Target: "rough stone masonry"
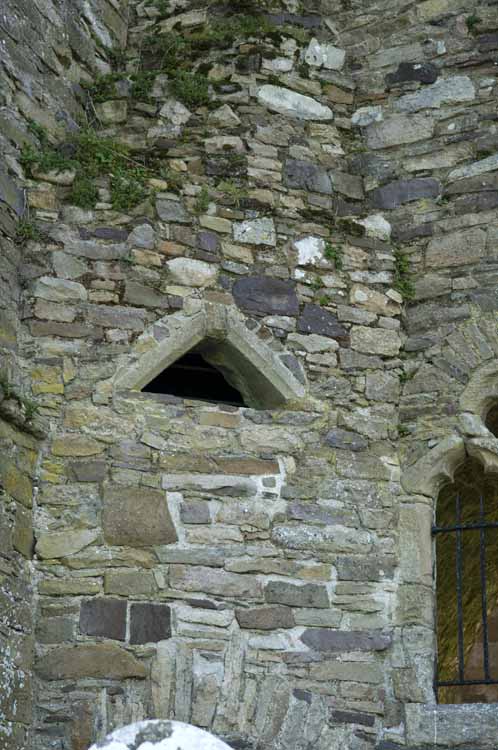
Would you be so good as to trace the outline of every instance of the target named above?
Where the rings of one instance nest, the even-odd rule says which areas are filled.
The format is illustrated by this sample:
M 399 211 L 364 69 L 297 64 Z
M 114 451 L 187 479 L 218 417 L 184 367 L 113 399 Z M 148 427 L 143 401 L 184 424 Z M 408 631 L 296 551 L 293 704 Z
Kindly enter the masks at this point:
M 252 0 L 206 3 L 201 0 L 5 0 L 1 11 L 0 166 L 0 748 L 4 750 L 85 750 L 115 728 L 147 718 L 178 720 L 206 729 L 240 750 L 422 750 L 429 747 L 496 748 L 498 713 L 494 704 L 438 705 L 434 696 L 435 606 L 431 526 L 438 489 L 469 452 L 490 469 L 497 467 L 498 443 L 482 422 L 498 391 L 498 141 L 497 108 L 498 6 L 494 0 Z M 212 360 L 243 393 L 245 407 L 142 393 L 141 388 L 188 349 L 210 341 Z

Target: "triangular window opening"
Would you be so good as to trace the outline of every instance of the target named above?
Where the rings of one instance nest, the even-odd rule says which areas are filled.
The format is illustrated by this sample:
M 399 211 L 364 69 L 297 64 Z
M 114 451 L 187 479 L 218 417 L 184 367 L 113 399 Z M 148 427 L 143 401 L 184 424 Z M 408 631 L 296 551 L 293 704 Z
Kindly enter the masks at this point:
M 246 406 L 241 393 L 228 382 L 220 371 L 203 357 L 201 352 L 194 349 L 182 356 L 158 375 L 141 390 L 144 392 L 169 395 L 178 397 L 234 406 Z

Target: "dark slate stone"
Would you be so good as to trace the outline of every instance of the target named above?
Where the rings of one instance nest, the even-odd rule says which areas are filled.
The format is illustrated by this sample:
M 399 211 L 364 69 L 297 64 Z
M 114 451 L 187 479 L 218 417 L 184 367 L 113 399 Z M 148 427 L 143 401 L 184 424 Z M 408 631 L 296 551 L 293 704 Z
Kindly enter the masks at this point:
M 126 615 L 127 603 L 123 600 L 99 597 L 87 600 L 82 602 L 80 612 L 80 631 L 87 635 L 107 637 L 111 639 L 124 641 L 126 637 Z
M 130 644 L 143 644 L 161 641 L 171 637 L 171 615 L 169 606 L 161 604 L 143 603 L 133 603 L 130 607 Z
M 258 73 L 261 67 L 262 59 L 261 54 L 257 53 L 247 54 L 247 53 L 242 56 L 238 57 L 236 61 L 236 67 L 238 72 L 244 75 L 249 75 L 253 73 Z
M 70 463 L 70 470 L 72 478 L 78 482 L 100 482 L 105 479 L 107 471 L 107 466 L 105 461 L 99 460 L 92 460 L 88 461 L 75 461 Z
M 115 228 L 116 227 L 100 227 L 92 230 L 88 230 L 85 228 L 81 227 L 78 229 L 80 238 L 83 240 L 89 240 L 94 238 L 119 242 L 125 242 L 129 234 L 127 230 Z
M 294 616 L 292 611 L 289 607 L 277 606 L 262 607 L 251 609 L 245 609 L 239 608 L 235 610 L 235 615 L 239 625 L 241 628 L 255 630 L 274 630 L 280 628 L 292 628 L 295 624 Z
M 24 195 L 23 190 L 19 188 L 13 179 L 4 171 L 0 169 L 0 204 L 3 203 L 7 204 L 18 216 L 22 215 L 24 208 Z
M 333 448 L 346 449 L 354 451 L 359 451 L 367 449 L 368 443 L 366 439 L 356 433 L 338 428 L 336 428 L 327 433 L 325 440 L 326 444 Z
M 198 247 L 202 250 L 209 253 L 217 253 L 220 247 L 220 241 L 218 235 L 213 232 L 207 231 L 200 231 L 197 237 Z
M 352 157 L 349 161 L 348 166 L 348 170 L 353 174 L 375 178 L 379 182 L 384 182 L 396 176 L 397 172 L 397 166 L 395 161 L 390 161 L 374 154 L 364 153 L 360 153 Z
M 434 230 L 433 224 L 429 222 L 417 225 L 410 225 L 409 223 L 412 217 L 406 217 L 406 222 L 404 218 L 400 218 L 393 226 L 392 235 L 393 239 L 402 242 L 407 242 L 420 237 L 429 237 L 433 236 Z
M 322 19 L 320 15 L 300 15 L 286 12 L 275 14 L 265 14 L 268 21 L 278 26 L 293 25 L 311 29 L 317 29 L 321 27 Z
M 287 517 L 291 520 L 302 521 L 307 523 L 328 525 L 341 524 L 346 523 L 347 517 L 347 513 L 339 509 L 335 510 L 327 508 L 310 501 L 300 502 L 295 501 L 289 504 L 287 508 Z
M 455 213 L 458 214 L 475 213 L 492 210 L 498 207 L 498 191 L 483 191 L 485 192 L 463 196 L 454 201 L 452 205 Z
M 373 207 L 381 209 L 393 209 L 405 203 L 418 200 L 424 198 L 436 198 L 441 192 L 441 185 L 439 181 L 432 178 L 417 178 L 409 180 L 398 180 L 372 191 L 371 196 L 371 203 Z
M 299 585 L 284 581 L 277 580 L 268 582 L 265 588 L 265 599 L 268 603 L 283 604 L 288 606 L 301 607 L 324 608 L 329 608 L 330 604 L 327 590 L 324 585 L 308 583 L 303 585 Z
M 283 182 L 286 187 L 331 195 L 333 190 L 330 178 L 326 170 L 321 166 L 302 160 L 296 160 L 290 159 L 285 162 L 283 172 Z
M 258 315 L 273 315 L 296 316 L 299 311 L 299 305 L 294 283 L 290 281 L 268 277 L 259 276 L 238 279 L 233 286 L 233 295 L 237 306 L 246 312 Z
M 311 704 L 312 700 L 312 693 L 308 691 L 297 688 L 293 689 L 293 696 L 298 700 L 306 702 L 307 704 Z
M 334 562 L 337 572 L 339 580 L 358 581 L 380 581 L 386 579 L 392 579 L 396 568 L 396 561 L 393 555 L 387 555 L 378 557 L 366 556 L 363 557 L 357 555 L 353 556 L 338 556 Z
M 246 176 L 247 170 L 247 158 L 237 154 L 224 156 L 213 156 L 206 159 L 205 166 L 207 176 L 225 177 L 229 178 Z
M 365 726 L 374 726 L 375 718 L 373 715 L 363 713 L 340 710 L 335 710 L 331 712 L 330 719 L 330 724 L 340 724 L 344 723 L 349 724 L 357 724 Z
M 312 628 L 304 631 L 300 637 L 301 641 L 310 648 L 316 651 L 323 652 L 374 651 L 385 651 L 391 644 L 392 640 L 391 635 L 373 631 L 335 631 L 328 628 Z
M 489 52 L 498 49 L 498 32 L 490 33 L 479 36 L 477 41 L 478 43 L 478 48 L 480 52 Z
M 349 335 L 347 331 L 338 320 L 336 316 L 318 305 L 310 304 L 306 304 L 302 313 L 297 322 L 297 330 L 302 333 L 314 333 L 335 339 L 345 344 L 349 342 Z
M 394 73 L 387 74 L 385 80 L 388 87 L 407 82 L 418 82 L 426 84 L 432 84 L 437 80 L 439 72 L 437 67 L 431 63 L 424 62 L 422 63 L 417 63 L 401 62 Z
M 180 516 L 183 523 L 190 524 L 206 524 L 210 523 L 210 516 L 208 502 L 193 500 L 182 503 L 180 507 Z

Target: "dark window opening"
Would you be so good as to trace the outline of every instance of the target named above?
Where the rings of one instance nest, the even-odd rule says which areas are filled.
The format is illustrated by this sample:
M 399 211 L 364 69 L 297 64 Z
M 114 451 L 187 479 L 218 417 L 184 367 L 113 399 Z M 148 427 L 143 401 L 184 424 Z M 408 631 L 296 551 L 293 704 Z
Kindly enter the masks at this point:
M 485 422 L 485 425 L 490 432 L 496 437 L 498 437 L 498 405 L 495 405 L 488 411 Z
M 183 356 L 167 368 L 142 389 L 143 392 L 172 395 L 179 397 L 235 406 L 246 406 L 240 392 L 228 383 L 223 374 L 206 360 L 200 352 L 192 351 Z
M 436 694 L 440 703 L 498 703 L 498 475 L 486 474 L 478 461 L 469 459 L 457 470 L 453 483 L 445 486 L 439 494 L 435 524 L 433 530 L 436 548 L 436 567 L 437 634 L 438 652 L 435 682 Z

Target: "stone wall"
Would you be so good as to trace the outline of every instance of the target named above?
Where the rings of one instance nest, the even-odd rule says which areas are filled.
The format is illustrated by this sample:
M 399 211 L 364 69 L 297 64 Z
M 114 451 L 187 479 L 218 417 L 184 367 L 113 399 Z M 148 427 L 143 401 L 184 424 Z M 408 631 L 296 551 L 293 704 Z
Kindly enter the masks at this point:
M 470 2 L 324 2 L 302 9 L 291 3 L 204 7 L 198 3 L 138 3 L 130 14 L 126 55 L 114 60 L 113 74 L 95 78 L 82 101 L 97 136 L 76 127 L 77 115 L 47 122 L 44 106 L 29 116 L 48 129 L 31 134 L 41 159 L 24 152 L 27 201 L 37 232 L 24 242 L 21 365 L 45 427 L 34 516 L 36 543 L 32 579 L 36 583 L 35 747 L 80 750 L 115 727 L 148 717 L 172 718 L 206 728 L 239 748 L 419 747 L 428 745 L 494 747 L 493 707 L 436 707 L 432 686 L 435 653 L 433 566 L 430 529 L 438 486 L 471 451 L 489 468 L 498 449 L 482 422 L 489 400 L 498 395 L 494 253 L 496 245 L 496 4 Z M 237 408 L 139 392 L 141 387 L 190 345 L 215 340 L 221 369 L 248 394 L 248 407 Z M 91 75 L 95 49 L 82 61 L 80 45 L 67 77 Z
M 36 484 L 39 446 L 44 434 L 35 417 L 37 389 L 32 387 L 29 366 L 31 356 L 29 344 L 19 352 L 20 321 L 22 317 L 22 289 L 31 277 L 33 269 L 24 250 L 25 243 L 38 235 L 31 212 L 51 208 L 43 203 L 43 193 L 29 205 L 26 199 L 24 173 L 19 160 L 21 149 L 29 144 L 35 149 L 40 126 L 44 127 L 50 140 L 54 142 L 85 119 L 86 100 L 80 82 L 93 80 L 96 73 L 109 71 L 108 55 L 111 48 L 125 42 L 126 18 L 118 2 L 103 0 L 93 2 L 37 0 L 24 2 L 6 0 L 2 5 L 0 33 L 0 149 L 3 158 L 0 167 L 0 466 L 0 748 L 7 750 L 24 750 L 33 747 L 31 733 L 33 722 L 32 679 L 36 598 L 35 571 L 31 562 L 33 551 L 32 507 L 36 502 Z

